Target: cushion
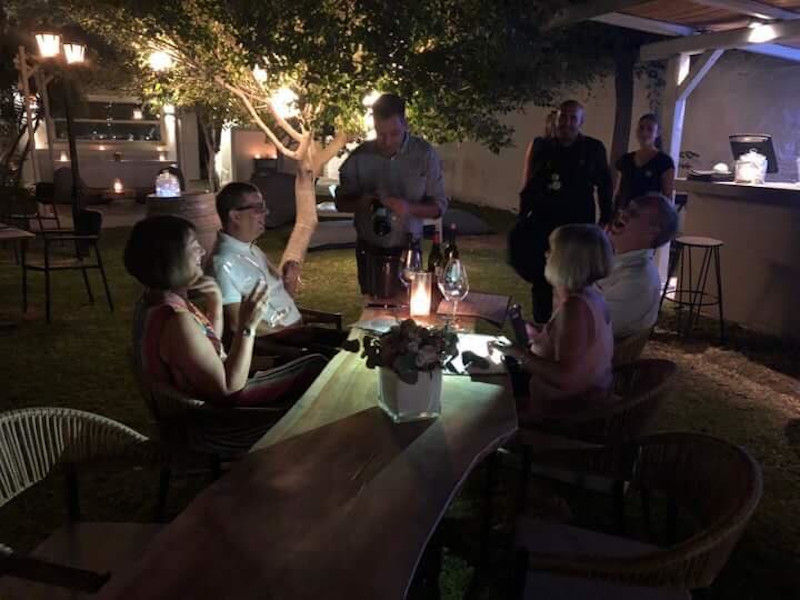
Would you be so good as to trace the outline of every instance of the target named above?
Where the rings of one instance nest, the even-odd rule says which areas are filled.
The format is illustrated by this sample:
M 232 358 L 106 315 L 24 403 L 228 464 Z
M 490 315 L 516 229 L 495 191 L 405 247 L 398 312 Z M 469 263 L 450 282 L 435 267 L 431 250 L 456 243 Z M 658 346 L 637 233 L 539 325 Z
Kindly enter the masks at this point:
M 658 547 L 633 540 L 560 524 L 533 519 L 523 518 L 517 521 L 517 545 L 535 552 L 569 555 L 595 555 L 620 558 L 631 557 L 657 551 Z M 647 600 L 687 600 L 691 597 L 687 591 L 624 585 L 595 580 L 564 576 L 542 571 L 527 571 L 524 598 L 546 598 L 550 600 L 566 599 L 617 600 L 636 599 Z
M 356 230 L 351 220 L 334 220 L 319 222 L 315 231 L 311 238 L 309 245 L 309 251 L 319 251 L 328 249 L 345 248 L 354 248 L 356 245 Z
M 443 231 L 447 232 L 451 224 L 456 224 L 459 235 L 482 235 L 495 233 L 495 231 L 478 216 L 472 213 L 456 208 L 449 208 L 445 213 L 443 217 Z

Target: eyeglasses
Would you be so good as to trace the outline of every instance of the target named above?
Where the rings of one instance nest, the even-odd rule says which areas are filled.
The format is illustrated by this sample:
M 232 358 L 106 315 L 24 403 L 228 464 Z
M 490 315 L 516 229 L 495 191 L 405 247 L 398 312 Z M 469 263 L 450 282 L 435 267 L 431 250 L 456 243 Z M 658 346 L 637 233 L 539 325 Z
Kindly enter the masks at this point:
M 244 206 L 231 209 L 237 211 L 254 210 L 258 214 L 263 214 L 268 212 L 266 205 L 263 203 L 258 204 L 246 205 Z

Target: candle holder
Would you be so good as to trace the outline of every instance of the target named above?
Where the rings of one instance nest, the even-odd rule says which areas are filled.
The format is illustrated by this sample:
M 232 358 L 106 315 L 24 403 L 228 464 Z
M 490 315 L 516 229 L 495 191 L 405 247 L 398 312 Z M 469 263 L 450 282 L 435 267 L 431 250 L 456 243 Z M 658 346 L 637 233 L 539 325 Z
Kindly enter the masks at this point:
M 410 316 L 427 316 L 430 314 L 433 277 L 433 273 L 427 272 L 414 272 L 409 289 L 409 312 Z

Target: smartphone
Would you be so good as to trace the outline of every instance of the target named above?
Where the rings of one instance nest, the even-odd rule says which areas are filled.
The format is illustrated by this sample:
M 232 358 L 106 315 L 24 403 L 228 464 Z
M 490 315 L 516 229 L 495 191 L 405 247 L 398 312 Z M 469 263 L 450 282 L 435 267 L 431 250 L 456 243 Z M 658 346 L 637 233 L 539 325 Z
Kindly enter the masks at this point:
M 508 312 L 509 318 L 518 344 L 525 348 L 529 346 L 530 341 L 527 332 L 520 305 L 515 303 L 516 304 L 511 305 Z

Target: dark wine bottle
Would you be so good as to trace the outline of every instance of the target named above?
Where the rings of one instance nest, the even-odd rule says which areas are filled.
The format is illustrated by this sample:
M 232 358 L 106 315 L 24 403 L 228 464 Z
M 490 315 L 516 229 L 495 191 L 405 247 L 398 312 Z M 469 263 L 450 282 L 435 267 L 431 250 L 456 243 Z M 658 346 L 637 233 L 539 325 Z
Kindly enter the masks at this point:
M 431 300 L 431 313 L 436 314 L 439 305 L 443 297 L 438 285 L 438 280 L 444 265 L 444 258 L 441 249 L 441 241 L 439 232 L 438 231 L 433 234 L 433 243 L 428 260 L 428 271 L 432 277 Z
M 427 265 L 428 271 L 437 275 L 444 263 L 441 248 L 440 234 L 436 231 L 433 236 L 433 244 L 429 256 Z
M 448 234 L 449 234 L 448 244 L 445 250 L 444 255 L 444 261 L 445 265 L 450 259 L 459 259 L 459 253 L 456 242 L 457 228 L 456 224 L 452 223 L 450 226 Z

